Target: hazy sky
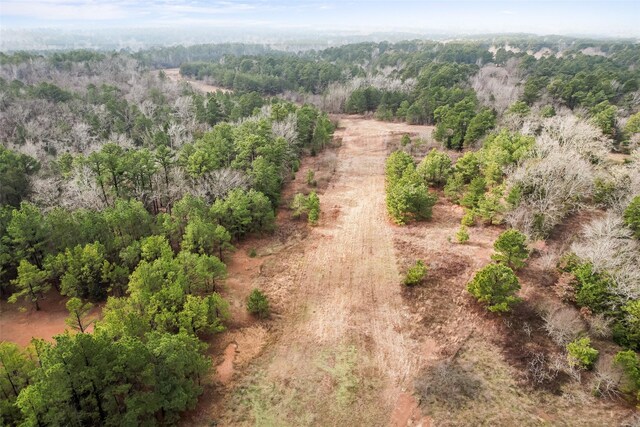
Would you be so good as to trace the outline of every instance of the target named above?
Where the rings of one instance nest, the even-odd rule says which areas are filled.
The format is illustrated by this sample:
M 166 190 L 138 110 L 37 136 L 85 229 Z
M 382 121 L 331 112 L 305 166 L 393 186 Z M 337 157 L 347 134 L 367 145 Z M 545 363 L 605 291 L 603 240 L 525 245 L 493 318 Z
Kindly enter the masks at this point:
M 286 0 L 266 1 L 256 0 L 234 1 L 173 0 L 0 0 L 0 24 L 6 28 L 35 27 L 89 28 L 123 26 L 128 27 L 225 26 L 263 28 L 370 31 L 375 30 L 397 30 L 426 32 L 443 31 L 459 33 L 496 32 L 530 32 L 542 34 L 583 34 L 629 36 L 640 36 L 640 0 L 614 1 L 609 0 L 575 1 L 491 1 L 487 0 L 463 1 L 364 1 L 304 1 Z

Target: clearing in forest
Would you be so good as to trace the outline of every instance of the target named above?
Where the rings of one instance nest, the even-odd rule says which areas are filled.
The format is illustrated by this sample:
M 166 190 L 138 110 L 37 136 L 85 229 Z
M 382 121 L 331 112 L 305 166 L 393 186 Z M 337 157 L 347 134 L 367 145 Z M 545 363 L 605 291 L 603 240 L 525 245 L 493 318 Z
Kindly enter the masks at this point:
M 431 221 L 399 227 L 390 223 L 385 210 L 384 165 L 388 152 L 406 134 L 428 136 L 430 127 L 373 121 L 351 116 L 341 116 L 335 140 L 342 141 L 335 160 L 335 173 L 321 193 L 322 218 L 318 227 L 311 229 L 305 239 L 291 230 L 250 243 L 234 255 L 225 295 L 239 311 L 251 288 L 258 286 L 266 292 L 275 308 L 271 321 L 256 323 L 243 318 L 215 345 L 214 354 L 235 347 L 235 372 L 225 388 L 203 396 L 198 409 L 187 419 L 188 424 L 207 425 L 213 419 L 220 425 L 353 425 L 382 426 L 431 425 L 431 421 L 451 425 L 479 424 L 489 419 L 495 425 L 539 425 L 561 421 L 565 413 L 583 425 L 601 425 L 604 420 L 620 420 L 630 414 L 623 406 L 593 397 L 588 389 L 558 381 L 565 394 L 551 398 L 550 392 L 533 389 L 526 384 L 526 372 L 518 365 L 522 349 L 512 343 L 513 329 L 523 326 L 486 313 L 467 293 L 466 285 L 476 271 L 491 261 L 492 245 L 504 226 L 478 226 L 470 229 L 471 239 L 465 246 L 453 242 L 464 210 L 440 196 Z M 425 285 L 410 289 L 401 285 L 401 274 L 418 258 L 430 266 Z M 285 190 L 285 198 L 305 188 L 304 177 L 309 168 L 323 173 L 323 155 L 306 158 L 296 178 Z M 458 384 L 438 384 L 424 377 L 424 368 L 444 363 L 449 363 Z M 525 347 L 539 340 L 546 343 L 543 331 L 536 324 L 531 343 L 519 343 Z M 279 228 L 291 227 L 287 210 L 280 210 Z M 415 384 L 427 385 L 429 395 L 416 396 Z M 259 257 L 251 260 L 243 253 L 250 247 L 257 247 Z
M 268 349 L 239 384 L 238 401 L 231 396 L 226 404 L 230 423 L 249 422 L 249 412 L 258 424 L 289 425 L 323 424 L 368 425 L 385 425 L 403 388 L 410 387 L 422 356 L 417 344 L 411 337 L 409 311 L 403 302 L 394 246 L 393 225 L 388 221 L 385 208 L 384 169 L 388 142 L 403 133 L 429 133 L 430 127 L 388 123 L 343 116 L 335 137 L 343 142 L 338 154 L 335 174 L 321 197 L 323 217 L 319 226 L 297 245 L 265 263 L 261 278 L 257 278 L 281 309 L 276 343 Z

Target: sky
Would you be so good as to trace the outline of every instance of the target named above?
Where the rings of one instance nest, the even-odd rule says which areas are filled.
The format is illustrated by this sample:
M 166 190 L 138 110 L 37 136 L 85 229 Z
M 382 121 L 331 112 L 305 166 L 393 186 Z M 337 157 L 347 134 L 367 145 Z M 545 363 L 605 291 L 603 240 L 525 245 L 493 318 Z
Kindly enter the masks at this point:
M 174 27 L 230 27 L 239 28 L 326 31 L 336 30 L 369 32 L 374 31 L 445 32 L 458 34 L 520 32 L 543 34 L 595 35 L 640 37 L 640 0 L 567 0 L 457 1 L 409 1 L 329 0 L 325 1 L 307 0 L 247 0 L 241 1 L 163 0 L 0 0 L 0 26 L 6 28 L 56 28 L 73 29 L 127 27 L 143 28 Z

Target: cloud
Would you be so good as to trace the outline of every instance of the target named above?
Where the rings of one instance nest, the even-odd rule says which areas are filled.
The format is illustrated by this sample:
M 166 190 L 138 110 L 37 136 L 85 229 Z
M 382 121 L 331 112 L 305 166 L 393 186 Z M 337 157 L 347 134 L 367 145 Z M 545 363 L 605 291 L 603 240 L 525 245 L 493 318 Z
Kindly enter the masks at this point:
M 298 27 L 331 30 L 378 30 L 471 32 L 522 31 L 544 34 L 581 32 L 595 34 L 638 34 L 637 16 L 640 11 L 640 1 L 590 0 L 578 7 L 571 1 L 550 2 L 546 1 L 521 0 L 508 2 L 504 0 L 458 0 L 454 1 L 414 0 L 383 1 L 377 0 L 133 0 L 0 0 L 0 27 L 5 28 L 31 28 L 35 27 L 80 28 L 141 27 L 166 26 L 185 28 L 193 24 L 242 27 L 271 25 L 275 29 Z
M 218 2 L 196 1 L 166 0 L 142 0 L 138 1 L 124 0 L 117 1 L 97 0 L 37 0 L 33 1 L 15 0 L 3 0 L 0 4 L 0 13 L 5 21 L 17 18 L 24 20 L 57 21 L 67 21 L 81 23 L 85 21 L 106 21 L 133 20 L 141 18 L 154 20 L 154 18 L 168 15 L 173 16 L 177 21 L 183 18 L 219 15 L 240 14 L 253 11 L 257 6 L 244 2 L 238 2 L 222 1 Z
M 34 1 L 10 1 L 2 1 L 0 11 L 3 17 L 15 17 L 45 20 L 74 20 L 78 21 L 87 20 L 115 20 L 122 19 L 127 17 L 127 11 L 120 2 L 89 2 L 42 0 Z

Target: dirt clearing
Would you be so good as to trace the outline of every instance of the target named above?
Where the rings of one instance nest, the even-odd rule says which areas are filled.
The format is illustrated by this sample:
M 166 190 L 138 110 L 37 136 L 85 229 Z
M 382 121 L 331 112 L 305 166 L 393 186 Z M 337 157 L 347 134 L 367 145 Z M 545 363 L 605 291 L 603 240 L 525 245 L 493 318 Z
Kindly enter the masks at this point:
M 0 341 L 9 341 L 25 347 L 31 343 L 32 338 L 39 338 L 52 341 L 54 336 L 64 332 L 68 327 L 64 321 L 69 315 L 65 305 L 68 298 L 60 295 L 57 291 L 51 289 L 40 302 L 41 310 L 37 311 L 29 304 L 21 302 L 14 304 L 10 304 L 5 301 L 0 301 Z M 99 317 L 101 310 L 101 305 L 96 305 L 89 314 L 89 319 L 94 319 Z M 93 330 L 93 325 L 88 328 L 89 333 Z
M 169 79 L 178 82 L 184 82 L 188 83 L 193 87 L 198 90 L 205 92 L 213 92 L 220 91 L 225 93 L 233 91 L 223 87 L 210 84 L 205 81 L 186 78 L 180 74 L 180 68 L 170 68 L 162 70 Z

